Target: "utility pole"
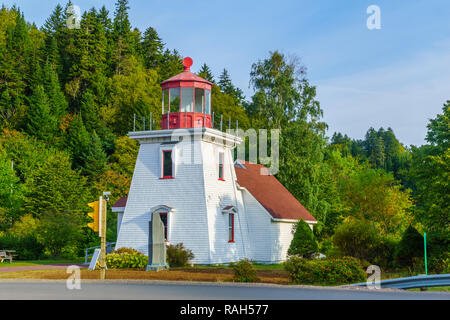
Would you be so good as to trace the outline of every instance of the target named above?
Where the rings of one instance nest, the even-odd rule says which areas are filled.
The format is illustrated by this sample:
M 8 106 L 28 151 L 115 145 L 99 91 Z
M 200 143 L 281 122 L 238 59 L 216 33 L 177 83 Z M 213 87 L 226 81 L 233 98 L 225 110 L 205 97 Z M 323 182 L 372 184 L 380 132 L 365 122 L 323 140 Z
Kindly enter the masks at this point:
M 107 207 L 106 209 L 107 204 L 105 198 L 104 200 L 102 195 L 99 198 L 99 203 L 100 209 L 99 207 L 100 217 L 100 226 L 99 231 L 101 240 L 100 263 L 100 279 L 103 280 L 105 279 L 106 267 L 106 226 L 107 218 L 106 220 L 107 211 Z

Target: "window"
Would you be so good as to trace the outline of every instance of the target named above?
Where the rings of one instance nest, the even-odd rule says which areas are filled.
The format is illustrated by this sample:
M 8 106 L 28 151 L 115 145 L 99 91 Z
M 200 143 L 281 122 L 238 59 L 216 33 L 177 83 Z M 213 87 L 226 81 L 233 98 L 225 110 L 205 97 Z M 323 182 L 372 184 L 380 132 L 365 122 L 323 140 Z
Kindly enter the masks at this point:
M 211 92 L 209 90 L 205 90 L 206 104 L 206 114 L 211 114 Z
M 180 88 L 170 88 L 170 112 L 179 112 L 180 108 Z
M 202 113 L 204 112 L 205 98 L 204 89 L 199 88 L 195 88 L 195 112 L 198 113 Z
M 219 154 L 219 161 L 218 165 L 219 171 L 219 180 L 225 181 L 224 180 L 224 154 L 225 153 L 221 152 Z
M 189 87 L 182 87 L 181 90 L 181 112 L 193 112 L 193 92 L 194 92 L 193 88 Z
M 228 242 L 234 242 L 234 213 L 229 213 L 229 218 L 228 235 Z
M 167 219 L 168 215 L 166 211 L 165 213 L 160 213 L 160 217 L 162 222 L 163 222 L 164 228 L 164 238 L 167 242 Z
M 173 178 L 173 169 L 172 154 L 172 150 L 164 150 L 163 153 L 163 164 L 162 162 L 163 177 L 161 178 Z
M 169 91 L 170 90 L 166 89 L 164 90 L 163 91 L 163 114 L 165 114 L 169 112 Z

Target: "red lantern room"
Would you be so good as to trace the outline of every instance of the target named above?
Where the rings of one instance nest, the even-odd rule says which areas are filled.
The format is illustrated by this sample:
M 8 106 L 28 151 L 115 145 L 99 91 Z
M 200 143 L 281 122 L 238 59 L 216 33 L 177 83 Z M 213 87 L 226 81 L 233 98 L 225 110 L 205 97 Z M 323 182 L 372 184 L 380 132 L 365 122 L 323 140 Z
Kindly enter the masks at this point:
M 191 128 L 196 127 L 206 127 L 211 128 L 211 95 L 212 83 L 190 72 L 193 61 L 190 57 L 186 57 L 183 61 L 184 71 L 176 76 L 162 82 L 161 85 L 163 91 L 162 100 L 162 116 L 161 129 Z

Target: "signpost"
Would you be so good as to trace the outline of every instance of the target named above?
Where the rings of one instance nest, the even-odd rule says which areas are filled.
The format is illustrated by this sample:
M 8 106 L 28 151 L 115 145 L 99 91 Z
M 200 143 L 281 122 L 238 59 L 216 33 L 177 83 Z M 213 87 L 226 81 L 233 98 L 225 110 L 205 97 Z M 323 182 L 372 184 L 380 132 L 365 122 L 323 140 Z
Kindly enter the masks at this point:
M 99 236 L 101 240 L 101 246 L 100 251 L 95 258 L 96 261 L 99 257 L 100 265 L 100 279 L 103 280 L 105 279 L 106 262 L 106 226 L 107 218 L 106 220 L 107 212 L 107 207 L 106 200 L 101 195 L 98 201 L 93 202 L 88 204 L 92 209 L 93 207 L 93 212 L 87 213 L 92 219 L 93 217 L 93 222 L 87 224 L 94 231 L 99 232 Z
M 425 264 L 425 270 L 427 276 L 427 258 L 426 243 L 426 233 L 424 233 L 424 248 Z
M 100 264 L 100 279 L 103 280 L 105 279 L 106 263 L 106 216 L 107 212 L 106 207 L 106 199 L 105 201 L 101 195 L 99 200 L 100 206 L 99 210 L 100 214 L 100 224 L 99 228 L 101 241 Z

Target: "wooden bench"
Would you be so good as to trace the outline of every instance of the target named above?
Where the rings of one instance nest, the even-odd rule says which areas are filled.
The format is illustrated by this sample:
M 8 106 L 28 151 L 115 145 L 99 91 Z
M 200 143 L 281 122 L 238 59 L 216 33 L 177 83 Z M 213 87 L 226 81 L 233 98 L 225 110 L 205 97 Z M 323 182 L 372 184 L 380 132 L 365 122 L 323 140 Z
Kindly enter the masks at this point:
M 9 260 L 10 262 L 11 263 L 12 263 L 13 257 L 17 255 L 15 255 L 12 253 L 16 251 L 14 250 L 0 250 L 0 262 L 2 262 L 3 263 L 5 259 Z

